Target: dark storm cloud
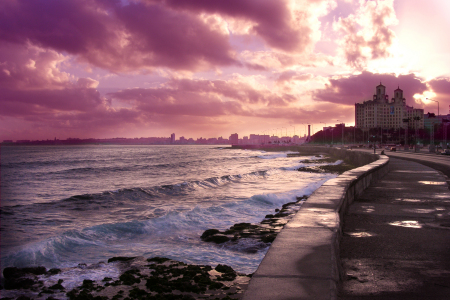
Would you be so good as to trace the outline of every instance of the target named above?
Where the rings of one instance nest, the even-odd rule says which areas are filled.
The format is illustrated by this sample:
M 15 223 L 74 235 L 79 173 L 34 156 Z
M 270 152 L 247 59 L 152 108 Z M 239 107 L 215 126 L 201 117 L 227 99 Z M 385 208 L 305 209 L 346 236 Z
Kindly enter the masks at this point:
M 60 111 L 83 112 L 91 111 L 103 103 L 99 93 L 95 89 L 77 88 L 54 90 L 13 90 L 12 89 L 0 89 L 0 115 L 23 116 L 35 114 L 50 113 L 56 113 Z
M 415 93 L 421 94 L 427 90 L 427 85 L 413 74 L 395 76 L 395 74 L 379 74 L 367 72 L 365 71 L 358 75 L 354 75 L 347 77 L 342 77 L 334 79 L 329 79 L 329 84 L 326 84 L 326 89 L 318 90 L 314 93 L 314 100 L 323 101 L 348 105 L 368 100 L 372 100 L 372 96 L 375 92 L 375 87 L 381 83 L 386 86 L 386 92 L 392 99 L 393 91 L 399 86 L 404 92 L 404 96 L 408 105 L 412 105 L 414 100 L 412 98 Z
M 121 5 L 118 1 L 72 0 L 63 1 L 55 0 L 19 0 L 0 3 L 0 40 L 24 45 L 28 43 L 76 55 L 82 60 L 103 68 L 117 72 L 127 71 L 150 67 L 169 67 L 175 69 L 195 70 L 212 66 L 238 64 L 233 55 L 227 35 L 212 30 L 196 16 L 182 11 L 175 11 L 162 4 L 131 2 L 127 5 Z
M 448 97 L 450 97 L 450 79 L 444 78 L 437 78 L 439 79 L 434 79 L 428 82 L 431 87 L 435 93 L 442 94 Z

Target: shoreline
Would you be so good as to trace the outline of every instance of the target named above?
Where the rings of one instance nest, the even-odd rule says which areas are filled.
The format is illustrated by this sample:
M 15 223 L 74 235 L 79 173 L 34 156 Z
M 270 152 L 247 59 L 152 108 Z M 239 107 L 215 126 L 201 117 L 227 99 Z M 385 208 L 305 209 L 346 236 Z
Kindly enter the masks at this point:
M 253 274 L 242 274 L 234 271 L 231 267 L 219 264 L 215 267 L 204 265 L 189 264 L 163 257 L 146 258 L 139 257 L 112 257 L 106 263 L 103 261 L 91 264 L 80 263 L 74 267 L 47 269 L 43 266 L 19 268 L 13 267 L 8 267 L 3 270 L 2 299 L 82 299 L 93 299 L 97 297 L 104 297 L 97 300 L 110 299 L 121 299 L 128 294 L 131 299 L 137 294 L 151 298 L 157 295 L 173 299 L 204 299 L 241 299 Z M 307 200 L 307 196 L 297 197 L 297 201 L 284 204 L 280 209 L 276 208 L 274 214 L 268 214 L 259 224 L 239 223 L 234 225 L 224 232 L 216 231 L 205 238 L 199 237 L 205 242 L 214 243 L 221 247 L 229 247 L 241 240 L 247 240 L 252 239 L 257 242 L 249 243 L 249 248 L 244 248 L 242 252 L 253 253 L 269 247 L 276 236 L 300 208 L 303 203 Z M 73 276 L 94 278 L 93 274 L 100 268 L 111 268 L 108 276 L 98 280 L 86 279 L 79 285 L 67 285 L 67 278 Z M 164 282 L 165 289 L 160 286 L 155 288 L 152 284 L 161 273 L 161 269 L 172 276 Z M 170 284 L 181 277 L 194 287 L 192 291 L 179 285 Z M 214 238 L 225 236 L 226 233 L 231 238 L 218 240 Z M 180 275 L 179 268 L 191 270 Z M 197 281 L 198 276 L 203 276 L 202 280 Z M 155 264 L 156 268 L 152 270 L 151 264 Z M 209 229 L 204 232 L 210 232 L 215 229 Z

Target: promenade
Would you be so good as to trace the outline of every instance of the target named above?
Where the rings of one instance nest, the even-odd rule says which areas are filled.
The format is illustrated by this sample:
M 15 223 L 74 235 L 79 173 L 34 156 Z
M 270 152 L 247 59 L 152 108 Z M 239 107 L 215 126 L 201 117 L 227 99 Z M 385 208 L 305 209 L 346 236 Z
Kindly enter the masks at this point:
M 389 173 L 380 180 L 370 185 L 349 208 L 348 214 L 344 217 L 343 235 L 340 246 L 340 254 L 344 277 L 338 294 L 340 299 L 450 299 L 450 192 L 447 178 L 444 174 L 450 172 L 450 157 L 424 153 L 411 153 L 400 151 L 395 153 L 385 152 L 390 156 Z M 440 168 L 442 173 L 424 164 Z
M 393 152 L 388 150 L 384 150 L 385 155 L 394 158 L 398 158 L 411 161 L 414 161 L 424 165 L 430 167 L 443 173 L 450 179 L 450 156 L 446 155 L 439 155 L 435 153 L 429 153 L 426 149 L 422 149 L 421 151 L 416 153 L 412 150 L 406 151 L 397 149 L 397 151 Z M 367 150 L 355 149 L 354 151 L 365 151 L 363 152 L 373 153 L 373 150 Z M 380 154 L 383 149 L 376 149 L 376 153 Z

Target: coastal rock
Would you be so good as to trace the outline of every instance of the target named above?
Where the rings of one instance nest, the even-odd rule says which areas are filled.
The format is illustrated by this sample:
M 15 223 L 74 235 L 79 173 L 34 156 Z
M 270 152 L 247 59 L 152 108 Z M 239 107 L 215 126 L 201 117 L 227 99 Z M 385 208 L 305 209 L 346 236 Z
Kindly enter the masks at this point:
M 3 270 L 3 275 L 5 278 L 16 278 L 21 277 L 27 274 L 38 275 L 46 274 L 47 273 L 46 268 L 42 266 L 37 266 L 39 267 L 30 267 L 22 268 L 12 267 L 8 267 Z
M 117 261 L 127 261 L 135 259 L 137 257 L 113 257 L 109 259 L 108 260 L 107 262 L 109 263 Z
M 314 173 L 335 173 L 340 174 L 344 173 L 344 172 L 355 168 L 355 166 L 344 163 L 340 163 L 342 164 L 334 165 L 330 165 L 312 166 L 302 167 L 298 169 L 298 171 Z
M 3 270 L 3 275 L 5 280 L 4 284 L 4 288 L 8 290 L 15 289 L 28 289 L 34 285 L 39 283 L 37 279 L 37 275 L 42 275 L 47 273 L 46 268 L 41 266 L 37 267 L 32 267 L 22 268 L 12 267 L 8 267 Z
M 346 171 L 356 168 L 348 159 L 343 162 L 339 164 L 334 165 L 326 164 L 325 163 L 336 163 L 338 159 L 331 157 L 320 157 L 322 158 L 309 160 L 309 159 L 302 160 L 301 162 L 305 164 L 320 163 L 324 163 L 324 165 L 312 166 L 307 166 L 299 168 L 298 171 L 314 173 L 336 173 L 341 174 Z
M 206 229 L 201 236 L 201 239 L 206 242 L 213 242 L 217 244 L 222 244 L 226 247 L 233 250 L 249 253 L 255 253 L 268 247 L 275 239 L 278 233 L 300 207 L 302 202 L 306 200 L 308 196 L 304 195 L 305 196 L 297 197 L 297 202 L 290 202 L 282 205 L 281 209 L 275 209 L 275 214 L 268 214 L 259 224 L 243 223 L 239 223 L 235 224 L 228 229 L 222 232 L 217 229 Z

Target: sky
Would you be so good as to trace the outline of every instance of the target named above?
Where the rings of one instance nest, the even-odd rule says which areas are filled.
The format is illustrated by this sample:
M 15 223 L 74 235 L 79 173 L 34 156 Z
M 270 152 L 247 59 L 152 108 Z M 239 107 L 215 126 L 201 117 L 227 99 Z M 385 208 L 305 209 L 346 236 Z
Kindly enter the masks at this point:
M 344 123 L 348 126 L 354 125 L 354 104 L 371 99 L 378 84 L 384 84 L 390 99 L 398 86 L 403 90 L 407 105 L 435 113 L 448 114 L 450 106 L 450 1 L 444 0 L 110 0 L 1 0 L 0 5 L 0 140 L 135 137 L 169 137 L 171 133 L 188 138 L 228 137 L 237 132 L 240 137 L 251 134 L 303 135 L 309 123 L 315 132 L 325 126 Z

